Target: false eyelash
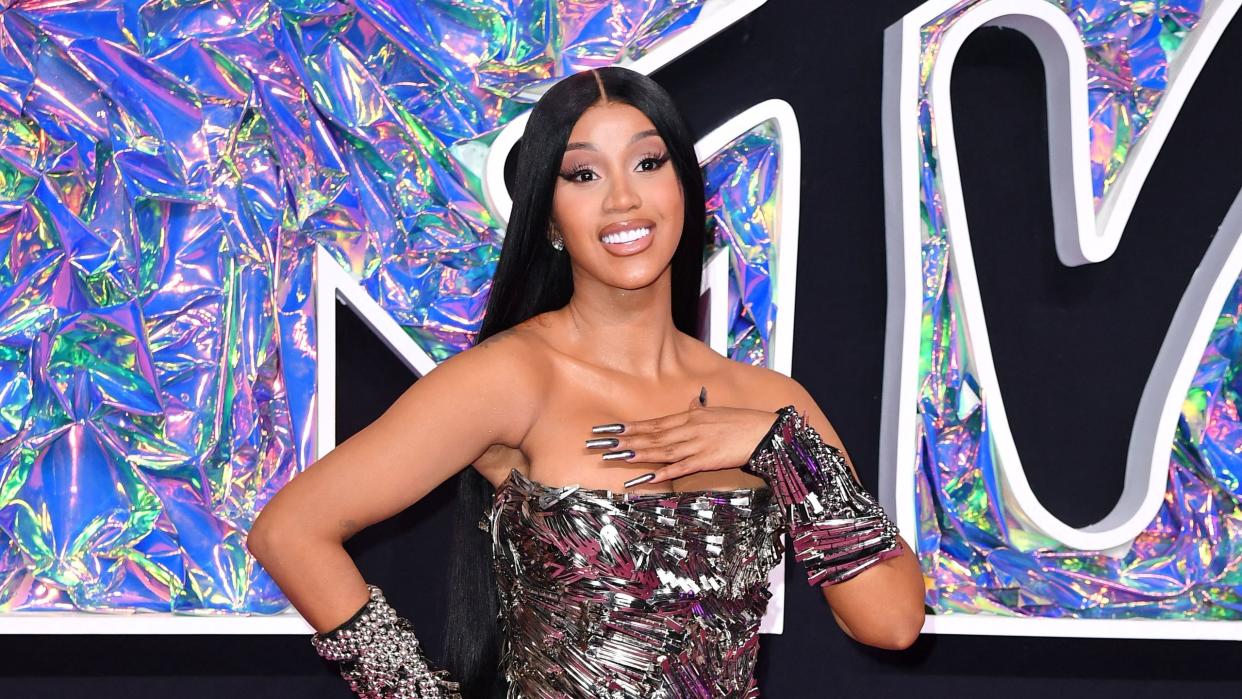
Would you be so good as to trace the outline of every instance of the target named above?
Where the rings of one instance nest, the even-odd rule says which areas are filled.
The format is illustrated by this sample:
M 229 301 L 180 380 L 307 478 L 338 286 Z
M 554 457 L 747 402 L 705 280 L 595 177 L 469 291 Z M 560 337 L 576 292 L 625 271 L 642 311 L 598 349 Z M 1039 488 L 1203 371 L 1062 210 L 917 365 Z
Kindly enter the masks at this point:
M 558 173 L 559 176 L 572 181 L 579 173 L 591 171 L 591 168 L 584 163 L 576 163 L 571 166 L 569 170 L 562 171 Z
M 649 152 L 644 154 L 642 161 L 649 160 L 653 160 L 657 161 L 657 168 L 669 160 L 670 155 L 666 152 Z

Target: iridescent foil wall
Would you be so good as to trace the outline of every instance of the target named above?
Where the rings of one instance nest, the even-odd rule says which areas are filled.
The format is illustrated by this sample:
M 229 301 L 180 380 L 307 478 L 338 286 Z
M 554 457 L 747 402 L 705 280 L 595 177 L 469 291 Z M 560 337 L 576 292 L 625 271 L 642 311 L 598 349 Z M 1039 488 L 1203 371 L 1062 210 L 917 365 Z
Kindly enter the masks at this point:
M 702 167 L 708 196 L 706 201 L 708 228 L 713 238 L 704 254 L 704 260 L 721 247 L 729 248 L 731 274 L 728 292 L 728 355 L 735 360 L 762 366 L 771 366 L 772 357 L 768 349 L 776 318 L 776 305 L 774 301 L 774 248 L 779 244 L 781 227 L 777 212 L 780 178 L 781 145 L 775 121 L 766 120 L 730 142 L 719 152 L 709 157 Z
M 961 294 L 951 265 L 929 81 L 942 34 L 978 1 L 960 3 L 923 28 L 919 124 L 921 172 L 923 305 L 918 404 L 920 430 L 916 481 L 919 553 L 929 584 L 928 601 L 938 613 L 964 612 L 1047 617 L 1205 619 L 1242 619 L 1242 486 L 1242 440 L 1237 413 L 1241 338 L 1242 287 L 1235 286 L 1220 315 L 1184 404 L 1174 443 L 1169 445 L 1169 487 L 1157 516 L 1122 557 L 1069 549 L 1029 526 L 1005 496 L 989 436 L 986 390 L 981 390 L 964 330 Z M 1097 211 L 1161 100 L 1172 60 L 1202 16 L 1202 2 L 1131 2 L 1123 0 L 1059 0 L 1053 4 L 1065 11 L 1081 32 L 1088 58 L 1092 175 Z
M 581 69 L 635 59 L 698 22 L 701 1 L 437 2 L 298 0 L 100 2 L 16 2 L 0 14 L 0 545 L 0 610 L 144 610 L 215 614 L 280 611 L 288 602 L 244 549 L 244 535 L 261 506 L 308 462 L 311 456 L 315 360 L 312 262 L 314 245 L 324 245 L 437 361 L 469 346 L 480 322 L 503 234 L 481 191 L 480 162 L 499 129 L 532 105 L 522 92 Z M 773 238 L 777 143 L 771 129 L 762 124 L 705 163 L 714 239 L 733 248 L 730 355 L 762 363 L 774 312 L 766 251 Z

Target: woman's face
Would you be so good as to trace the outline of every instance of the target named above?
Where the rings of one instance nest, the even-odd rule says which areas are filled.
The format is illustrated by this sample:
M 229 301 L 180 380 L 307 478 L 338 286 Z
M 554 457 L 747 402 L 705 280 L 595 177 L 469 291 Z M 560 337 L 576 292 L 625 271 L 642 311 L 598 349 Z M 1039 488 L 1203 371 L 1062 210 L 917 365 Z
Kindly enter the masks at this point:
M 683 230 L 684 208 L 682 188 L 663 141 L 648 118 L 634 106 L 617 102 L 588 107 L 571 131 L 554 192 L 552 218 L 554 229 L 564 236 L 565 248 L 577 270 L 611 286 L 628 289 L 643 288 L 657 279 L 669 265 Z

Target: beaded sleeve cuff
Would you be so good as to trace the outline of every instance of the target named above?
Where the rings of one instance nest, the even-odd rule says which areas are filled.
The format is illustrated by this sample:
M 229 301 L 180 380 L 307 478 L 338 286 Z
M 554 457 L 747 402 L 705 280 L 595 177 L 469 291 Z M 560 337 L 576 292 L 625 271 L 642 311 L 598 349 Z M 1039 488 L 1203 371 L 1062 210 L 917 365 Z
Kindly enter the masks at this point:
M 841 451 L 821 438 L 791 404 L 780 409 L 769 431 L 757 446 L 742 470 L 765 479 L 772 488 L 774 498 L 782 507 L 782 517 L 788 527 L 796 559 L 806 567 L 810 585 L 825 585 L 846 581 L 878 562 L 900 554 L 897 529 L 873 496 L 856 481 Z
M 331 631 L 313 634 L 311 643 L 322 657 L 339 662 L 339 671 L 355 693 L 364 699 L 460 699 L 459 683 L 450 681 L 446 670 L 434 670 L 422 652 L 411 622 L 395 613 L 378 586 L 368 585 L 370 599 L 350 619 Z

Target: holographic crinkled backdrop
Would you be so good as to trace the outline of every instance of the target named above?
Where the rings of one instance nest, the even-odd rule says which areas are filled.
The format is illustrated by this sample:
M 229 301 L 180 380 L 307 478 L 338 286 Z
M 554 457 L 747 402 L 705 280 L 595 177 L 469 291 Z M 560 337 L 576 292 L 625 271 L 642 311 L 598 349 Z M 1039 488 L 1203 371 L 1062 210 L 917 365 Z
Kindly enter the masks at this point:
M 443 359 L 471 344 L 504 234 L 481 194 L 481 160 L 499 129 L 530 107 L 529 89 L 583 68 L 636 58 L 697 22 L 701 2 L 339 2 L 327 0 L 97 2 L 14 2 L 0 16 L 0 591 L 0 610 L 139 610 L 210 614 L 280 611 L 288 602 L 246 552 L 242 540 L 257 510 L 310 459 L 315 360 L 311 261 L 314 244 L 325 246 L 434 359 Z M 933 586 L 928 598 L 938 612 L 973 611 L 1050 616 L 1242 617 L 1236 366 L 1242 291 L 1235 288 L 1194 380 L 1171 452 L 1169 495 L 1155 520 L 1124 559 L 1065 549 L 1024 528 L 1006 512 L 984 427 L 986 415 L 957 322 L 959 302 L 947 255 L 932 115 L 923 93 L 925 320 L 918 548 Z M 1161 97 L 1168 65 L 1201 14 L 1201 2 L 1058 1 L 1087 41 L 1091 75 L 1091 148 L 1097 208 Z M 774 311 L 767 254 L 780 226 L 774 221 L 779 143 L 765 123 L 704 162 L 714 246 L 731 246 L 730 356 L 763 364 Z M 974 2 L 967 1 L 924 29 L 924 66 L 931 66 L 940 33 Z
M 924 289 L 918 406 L 920 427 L 917 476 L 918 549 L 929 584 L 928 601 L 938 613 L 968 612 L 1049 617 L 1118 618 L 1242 619 L 1242 435 L 1237 414 L 1242 362 L 1242 286 L 1235 286 L 1223 309 L 1189 390 L 1170 450 L 1168 489 L 1159 513 L 1124 556 L 1115 559 L 1098 552 L 1071 550 L 1027 527 L 1004 498 L 986 424 L 987 395 L 982 396 L 960 320 L 961 296 L 949 263 L 949 240 L 942 206 L 943 194 L 928 83 L 942 33 L 977 1 L 960 3 L 923 28 L 919 127 L 921 139 Z M 1135 142 L 1141 137 L 1165 89 L 1171 60 L 1203 14 L 1202 1 L 1059 0 L 1053 3 L 1066 12 L 1081 32 L 1088 56 L 1092 170 L 1097 211 Z
M 140 610 L 208 614 L 281 611 L 288 601 L 244 549 L 244 535 L 261 506 L 307 463 L 312 453 L 315 344 L 312 265 L 314 245 L 323 245 L 433 358 L 441 360 L 472 344 L 504 234 L 480 190 L 483 157 L 500 128 L 531 107 L 528 91 L 576 71 L 635 59 L 696 23 L 703 0 L 528 2 L 271 0 L 17 1 L 0 16 L 0 610 Z M 715 244 L 732 247 L 730 356 L 762 364 L 773 317 L 767 249 L 774 237 L 778 144 L 770 124 L 743 135 L 705 163 Z

